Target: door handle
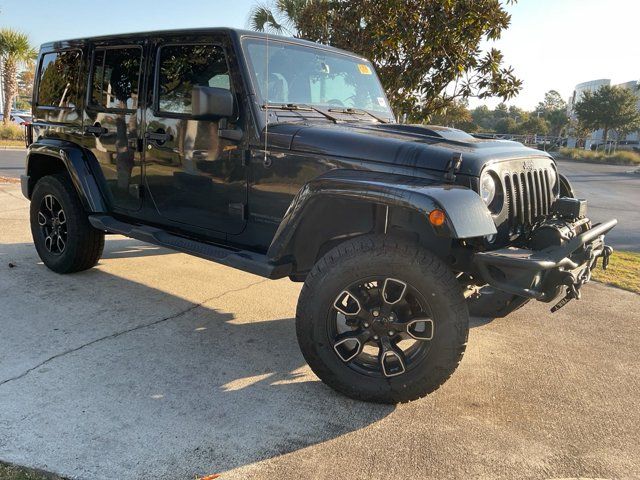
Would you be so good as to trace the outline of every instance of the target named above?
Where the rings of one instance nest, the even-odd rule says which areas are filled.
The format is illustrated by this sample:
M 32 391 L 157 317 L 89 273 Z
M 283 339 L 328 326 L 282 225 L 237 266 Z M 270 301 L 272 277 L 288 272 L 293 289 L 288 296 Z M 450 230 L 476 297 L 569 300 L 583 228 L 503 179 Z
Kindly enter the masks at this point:
M 144 136 L 146 140 L 159 144 L 163 144 L 168 141 L 171 141 L 173 138 L 171 134 L 166 133 L 161 130 L 154 132 L 146 132 Z
M 85 133 L 92 134 L 96 137 L 100 137 L 103 133 L 104 134 L 108 133 L 108 129 L 104 127 L 102 127 L 100 123 L 98 122 L 97 122 L 93 125 L 89 126 L 85 126 L 84 129 Z

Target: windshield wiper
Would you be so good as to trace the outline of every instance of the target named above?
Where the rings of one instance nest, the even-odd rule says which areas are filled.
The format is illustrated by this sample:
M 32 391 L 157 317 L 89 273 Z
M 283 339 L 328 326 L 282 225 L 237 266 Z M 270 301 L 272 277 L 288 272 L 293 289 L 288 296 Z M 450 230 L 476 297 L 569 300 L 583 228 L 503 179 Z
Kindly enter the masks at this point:
M 367 110 L 363 109 L 345 108 L 339 109 L 329 109 L 329 112 L 333 112 L 346 114 L 357 115 L 368 115 L 376 120 L 381 123 L 389 123 L 388 120 L 382 118 L 375 115 Z
M 327 112 L 312 106 L 305 104 L 297 104 L 289 103 L 287 104 L 266 104 L 262 105 L 262 108 L 269 109 L 274 109 L 294 111 L 314 111 L 322 115 L 335 123 L 339 123 L 340 119 L 332 115 Z

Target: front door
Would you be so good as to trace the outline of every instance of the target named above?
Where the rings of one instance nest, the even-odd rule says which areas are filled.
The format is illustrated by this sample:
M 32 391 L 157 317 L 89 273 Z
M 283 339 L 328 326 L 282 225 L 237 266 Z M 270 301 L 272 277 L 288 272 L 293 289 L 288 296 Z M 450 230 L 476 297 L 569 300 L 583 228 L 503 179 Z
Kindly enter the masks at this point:
M 219 128 L 234 129 L 240 122 L 240 117 L 220 121 L 198 120 L 192 117 L 192 89 L 196 86 L 207 86 L 230 89 L 235 95 L 238 91 L 231 78 L 228 57 L 220 38 L 199 37 L 174 41 L 166 40 L 157 44 L 154 53 L 155 63 L 152 99 L 146 111 L 145 134 L 145 185 L 154 208 L 167 223 L 188 228 L 192 226 L 216 232 L 236 234 L 243 230 L 246 220 L 247 174 L 241 142 L 224 139 L 219 136 Z
M 129 44 L 96 44 L 92 50 L 88 100 L 84 113 L 83 125 L 84 131 L 84 145 L 96 156 L 108 188 L 107 193 L 114 210 L 127 212 L 138 210 L 141 205 L 140 189 L 141 177 L 141 159 L 138 145 L 141 111 L 138 104 L 139 99 L 141 71 L 144 49 L 141 43 Z

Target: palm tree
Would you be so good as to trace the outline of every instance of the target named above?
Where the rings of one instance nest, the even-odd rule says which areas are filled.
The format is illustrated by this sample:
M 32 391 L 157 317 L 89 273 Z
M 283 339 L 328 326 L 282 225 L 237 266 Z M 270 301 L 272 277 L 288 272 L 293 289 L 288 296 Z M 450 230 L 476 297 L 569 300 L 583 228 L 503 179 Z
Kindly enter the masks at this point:
M 265 4 L 258 4 L 250 11 L 249 22 L 250 26 L 253 30 L 257 31 L 291 35 L 296 36 L 296 22 L 305 6 L 312 0 L 275 0 L 272 7 Z
M 10 121 L 10 112 L 13 101 L 18 92 L 18 83 L 17 78 L 18 68 L 22 65 L 36 58 L 37 52 L 31 46 L 27 35 L 12 29 L 4 28 L 0 30 L 0 57 L 3 67 L 2 72 L 4 92 L 3 120 L 4 125 L 8 125 Z

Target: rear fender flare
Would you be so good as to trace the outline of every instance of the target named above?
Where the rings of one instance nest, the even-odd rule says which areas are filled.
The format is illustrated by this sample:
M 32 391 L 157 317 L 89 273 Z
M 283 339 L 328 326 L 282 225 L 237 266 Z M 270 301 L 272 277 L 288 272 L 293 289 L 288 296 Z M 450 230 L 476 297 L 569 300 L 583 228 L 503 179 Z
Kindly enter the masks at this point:
M 56 159 L 63 163 L 74 185 L 85 210 L 92 213 L 108 213 L 107 203 L 95 177 L 95 170 L 90 168 L 89 161 L 98 162 L 93 156 L 89 157 L 87 151 L 78 145 L 67 141 L 47 139 L 30 145 L 27 153 L 26 166 L 27 175 L 32 175 L 34 159 L 44 156 Z M 27 192 L 30 198 L 34 186 L 30 180 Z

